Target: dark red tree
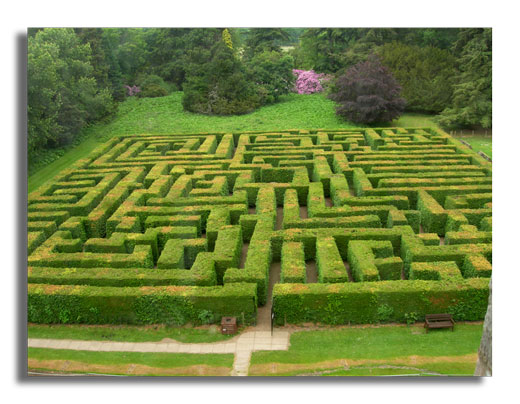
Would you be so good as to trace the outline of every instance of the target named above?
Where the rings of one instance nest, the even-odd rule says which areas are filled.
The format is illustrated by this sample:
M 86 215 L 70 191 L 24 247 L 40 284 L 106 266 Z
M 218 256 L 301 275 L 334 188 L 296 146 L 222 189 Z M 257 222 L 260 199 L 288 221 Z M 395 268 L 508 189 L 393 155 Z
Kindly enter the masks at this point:
M 382 65 L 378 57 L 374 55 L 364 62 L 359 63 L 353 66 L 337 79 L 334 90 L 329 97 L 338 104 L 336 111 L 338 115 L 352 122 L 365 124 L 389 122 L 397 118 L 403 113 L 406 102 L 400 95 L 401 87 L 386 67 Z

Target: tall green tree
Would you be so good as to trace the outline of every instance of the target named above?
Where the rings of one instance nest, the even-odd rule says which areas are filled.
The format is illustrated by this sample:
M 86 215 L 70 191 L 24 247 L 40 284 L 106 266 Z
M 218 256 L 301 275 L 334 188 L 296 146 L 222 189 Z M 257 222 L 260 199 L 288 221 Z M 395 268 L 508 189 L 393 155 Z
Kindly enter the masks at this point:
M 103 28 L 75 28 L 74 30 L 83 44 L 89 44 L 91 51 L 90 63 L 93 69 L 93 75 L 100 87 L 109 87 L 110 83 L 108 77 L 110 67 L 107 61 L 105 50 L 105 45 L 103 39 Z
M 187 72 L 182 102 L 184 109 L 193 112 L 215 115 L 229 115 L 249 113 L 260 105 L 260 101 L 255 84 L 249 80 L 244 64 L 221 39 L 212 47 L 210 61 L 203 64 L 191 63 Z
M 341 54 L 339 63 L 342 71 L 368 59 L 374 52 L 377 47 L 395 40 L 398 38 L 399 34 L 397 29 L 387 28 L 363 28 L 356 31 L 357 39 L 349 44 L 349 47 Z
M 432 113 L 439 113 L 451 104 L 454 77 L 456 73 L 455 58 L 450 52 L 433 46 L 421 47 L 414 45 L 407 45 L 400 42 L 392 42 L 377 48 L 376 52 L 381 58 L 382 63 L 390 69 L 393 75 L 402 87 L 402 97 L 407 100 L 406 110 L 411 111 L 416 111 Z
M 57 45 L 51 42 L 43 41 L 36 41 L 33 36 L 28 39 L 28 148 L 28 152 L 30 156 L 35 153 L 38 149 L 45 147 L 51 143 L 56 143 L 62 128 L 58 125 L 58 116 L 62 103 L 59 91 L 59 80 L 58 67 L 55 62 L 58 58 L 59 54 L 59 49 Z
M 211 57 L 211 49 L 214 44 L 222 39 L 222 29 L 212 28 L 156 28 L 147 30 L 145 35 L 148 51 L 149 72 L 158 75 L 168 82 L 173 83 L 181 89 L 186 79 L 186 72 L 190 69 L 190 65 L 194 64 L 207 63 Z M 233 32 L 231 30 L 232 40 L 234 40 Z
M 250 28 L 246 35 L 244 56 L 247 58 L 251 58 L 256 55 L 265 51 L 281 51 L 280 43 L 290 41 L 289 33 L 284 28 Z
M 109 89 L 99 88 L 93 73 L 93 68 L 91 64 L 91 49 L 89 44 L 82 44 L 73 29 L 63 28 L 47 28 L 38 32 L 32 37 L 28 38 L 28 134 L 29 153 L 34 152 L 40 147 L 51 147 L 67 143 L 73 140 L 81 128 L 88 123 L 101 118 L 113 111 L 113 103 Z
M 492 33 L 490 28 L 460 29 L 458 39 L 453 48 L 454 53 L 458 55 L 457 62 L 459 72 L 456 76 L 453 93 L 453 102 L 451 107 L 445 109 L 440 115 L 438 121 L 443 127 L 450 128 L 479 127 L 488 128 L 492 127 Z
M 252 81 L 256 83 L 262 104 L 267 104 L 279 101 L 281 96 L 289 93 L 292 89 L 294 85 L 295 77 L 292 72 L 294 61 L 292 57 L 284 52 L 269 51 L 265 51 L 254 56 L 248 64 L 249 72 Z
M 307 69 L 313 69 L 321 73 L 334 73 L 344 66 L 341 54 L 352 43 L 359 38 L 360 32 L 358 29 L 326 28 L 311 28 L 305 30 L 300 38 L 301 48 L 301 52 L 303 55 L 303 67 Z
M 121 101 L 125 98 L 126 92 L 124 85 L 125 84 L 118 57 L 118 53 L 120 41 L 120 32 L 118 29 L 106 28 L 102 28 L 102 42 L 105 55 L 105 60 L 109 68 L 107 74 L 110 90 L 115 100 Z

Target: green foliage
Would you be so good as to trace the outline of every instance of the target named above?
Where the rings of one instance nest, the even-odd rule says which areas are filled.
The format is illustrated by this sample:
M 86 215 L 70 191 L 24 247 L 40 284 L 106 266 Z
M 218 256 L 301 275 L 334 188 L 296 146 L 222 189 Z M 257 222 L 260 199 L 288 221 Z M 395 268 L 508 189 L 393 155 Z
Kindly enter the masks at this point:
M 260 53 L 267 51 L 275 51 L 279 52 L 281 50 L 280 43 L 289 41 L 289 35 L 286 29 L 280 28 L 252 28 L 246 31 L 246 35 L 244 57 L 250 59 Z
M 406 313 L 414 312 L 420 320 L 428 313 L 451 312 L 456 320 L 483 320 L 487 309 L 488 280 L 483 278 L 474 278 L 455 282 L 414 280 L 332 284 L 276 284 L 273 291 L 273 305 L 277 324 L 311 322 L 333 324 L 364 323 L 374 323 L 382 321 L 393 321 L 402 322 L 407 320 Z
M 163 80 L 160 76 L 151 74 L 140 74 L 136 80 L 136 84 L 141 90 L 137 95 L 138 97 L 143 98 L 149 98 L 166 96 L 170 93 L 169 89 L 173 86 L 175 89 L 175 84 L 169 85 Z
M 221 40 L 212 49 L 211 62 L 201 66 L 191 66 L 187 76 L 187 80 L 184 86 L 184 94 L 182 103 L 185 110 L 198 113 L 213 115 L 226 115 L 243 114 L 253 111 L 261 104 L 254 83 L 248 80 L 244 65 Z
M 415 312 L 408 312 L 410 313 L 405 313 L 405 315 L 404 315 L 407 325 L 411 325 L 415 323 L 419 318 L 417 313 Z
M 149 67 L 148 71 L 153 74 L 157 74 L 169 83 L 174 83 L 178 88 L 182 88 L 192 64 L 199 65 L 208 63 L 211 58 L 211 49 L 215 43 L 222 40 L 222 30 L 214 28 L 153 28 L 145 31 L 143 36 L 146 42 L 147 56 Z
M 458 56 L 457 63 L 459 72 L 455 78 L 453 94 L 453 105 L 443 111 L 438 120 L 441 126 L 451 129 L 455 128 L 476 127 L 491 128 L 492 124 L 492 32 L 490 28 L 470 28 L 461 30 L 457 41 L 454 46 L 454 51 Z
M 319 72 L 339 73 L 356 64 L 365 61 L 378 47 L 393 41 L 398 41 L 406 45 L 423 47 L 432 46 L 442 49 L 448 49 L 455 41 L 459 29 L 441 28 L 333 28 L 311 28 L 304 31 L 300 37 L 301 49 L 295 49 L 293 55 L 296 61 L 296 67 L 304 69 L 313 69 Z
M 301 51 L 303 58 L 303 65 L 298 67 L 306 69 L 312 69 L 320 73 L 334 73 L 344 66 L 341 55 L 341 52 L 347 48 L 351 42 L 357 38 L 359 30 L 355 29 L 327 28 L 311 28 L 305 30 L 300 38 L 301 42 Z
M 58 286 L 54 285 L 30 284 L 28 294 L 28 321 L 35 323 L 59 323 L 116 324 L 120 323 L 131 324 L 165 324 L 175 326 L 190 322 L 198 324 L 209 321 L 211 313 L 212 321 L 218 322 L 224 316 L 234 316 L 248 324 L 256 320 L 256 285 L 252 284 L 237 283 L 219 287 L 194 287 L 184 286 L 146 287 L 142 288 L 132 287 L 121 288 L 69 285 Z M 208 307 L 212 308 L 210 314 Z
M 223 30 L 222 35 L 222 39 L 228 48 L 233 49 L 233 44 L 232 40 L 231 35 L 228 29 L 227 28 Z
M 393 313 L 393 308 L 385 304 L 382 305 L 377 308 L 377 314 L 379 322 L 384 322 L 388 321 L 391 317 Z
M 79 39 L 72 29 L 54 28 L 47 28 L 37 32 L 34 37 L 29 37 L 28 44 L 28 150 L 29 156 L 33 156 L 38 148 L 54 147 L 72 142 L 76 137 L 81 129 L 89 123 L 107 116 L 115 109 L 110 92 L 107 88 L 99 88 L 94 75 L 94 70 L 91 64 L 91 47 L 87 44 L 81 44 Z
M 450 105 L 452 93 L 452 87 L 456 71 L 455 66 L 455 59 L 449 51 L 430 46 L 426 47 L 412 46 L 397 42 L 392 42 L 378 48 L 377 52 L 381 58 L 383 65 L 387 66 L 402 87 L 402 96 L 407 100 L 406 109 L 410 111 L 421 111 L 433 113 L 438 113 Z
M 279 101 L 280 97 L 290 92 L 293 87 L 295 78 L 292 71 L 294 61 L 289 55 L 274 51 L 265 51 L 255 55 L 248 64 L 251 80 L 257 84 L 261 104 L 269 104 Z
M 341 65 L 343 69 L 347 69 L 359 63 L 364 62 L 373 54 L 374 54 L 377 47 L 395 40 L 399 37 L 398 29 L 388 28 L 369 28 L 357 30 L 357 39 L 352 44 L 341 56 Z
M 198 316 L 198 320 L 199 320 L 201 324 L 210 324 L 214 322 L 214 317 L 213 313 L 209 310 L 201 310 Z

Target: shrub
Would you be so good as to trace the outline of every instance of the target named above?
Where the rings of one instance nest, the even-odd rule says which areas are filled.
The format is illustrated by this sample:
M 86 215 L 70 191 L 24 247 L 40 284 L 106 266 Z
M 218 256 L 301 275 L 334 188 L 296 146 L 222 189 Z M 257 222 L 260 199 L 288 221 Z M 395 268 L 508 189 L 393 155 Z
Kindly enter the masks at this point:
M 137 87 L 141 90 L 138 92 L 137 96 L 142 98 L 149 97 L 160 97 L 168 95 L 172 89 L 176 89 L 175 84 L 169 85 L 159 76 L 151 74 L 140 75 L 136 80 L 136 84 L 140 87 Z
M 151 85 L 147 87 L 146 87 L 139 93 L 139 97 L 144 98 L 162 97 L 168 95 L 168 91 L 162 87 L 161 87 L 157 85 Z
M 324 90 L 323 84 L 330 81 L 332 76 L 321 73 L 321 74 L 316 73 L 312 70 L 308 71 L 304 70 L 293 69 L 293 74 L 297 77 L 295 82 L 295 86 L 294 90 L 299 94 L 310 94 L 320 92 Z
M 244 114 L 252 111 L 259 106 L 260 102 L 256 87 L 247 77 L 243 64 L 234 54 L 232 50 L 222 42 L 218 42 L 213 48 L 211 61 L 204 66 L 192 64 L 187 74 L 187 80 L 183 87 L 184 93 L 182 101 L 184 109 L 192 112 L 215 115 L 225 115 Z
M 401 88 L 388 69 L 384 67 L 376 56 L 372 56 L 365 62 L 359 63 L 347 70 L 345 74 L 338 78 L 330 98 L 339 104 L 336 109 L 337 115 L 356 123 L 368 124 L 380 122 L 389 122 L 399 117 L 404 110 L 405 100 L 399 96 Z
M 293 60 L 291 56 L 274 51 L 265 51 L 254 56 L 248 64 L 249 72 L 252 80 L 258 85 L 262 104 L 268 104 L 278 101 L 280 96 L 289 93 L 293 87 L 294 77 L 291 70 L 293 65 Z

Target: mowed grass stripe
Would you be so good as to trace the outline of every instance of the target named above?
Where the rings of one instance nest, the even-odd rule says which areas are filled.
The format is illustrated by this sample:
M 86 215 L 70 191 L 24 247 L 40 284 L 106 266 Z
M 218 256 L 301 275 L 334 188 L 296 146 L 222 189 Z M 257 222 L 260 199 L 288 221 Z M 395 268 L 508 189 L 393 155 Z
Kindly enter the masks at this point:
M 421 324 L 410 327 L 403 326 L 361 327 L 344 328 L 329 330 L 295 332 L 291 336 L 289 351 L 254 352 L 251 359 L 251 365 L 271 363 L 309 363 L 346 358 L 351 359 L 387 359 L 414 355 L 431 357 L 442 356 L 457 356 L 477 353 L 482 333 L 482 323 L 460 323 L 455 325 L 455 331 L 447 330 L 438 330 L 426 334 Z
M 28 363 L 29 369 L 51 370 L 61 372 L 72 372 L 122 374 L 145 375 L 184 375 L 188 376 L 203 375 L 229 375 L 232 368 L 234 358 L 233 354 L 199 354 L 116 352 L 102 352 L 36 348 L 28 348 Z
M 84 325 L 60 325 L 28 324 L 28 338 L 59 339 L 92 340 L 97 341 L 140 342 L 158 342 L 165 338 L 169 338 L 179 342 L 188 343 L 203 343 L 223 341 L 230 339 L 233 336 L 220 334 L 217 327 L 206 329 L 196 329 L 192 328 L 159 326 L 153 327 L 122 325 L 106 326 Z

